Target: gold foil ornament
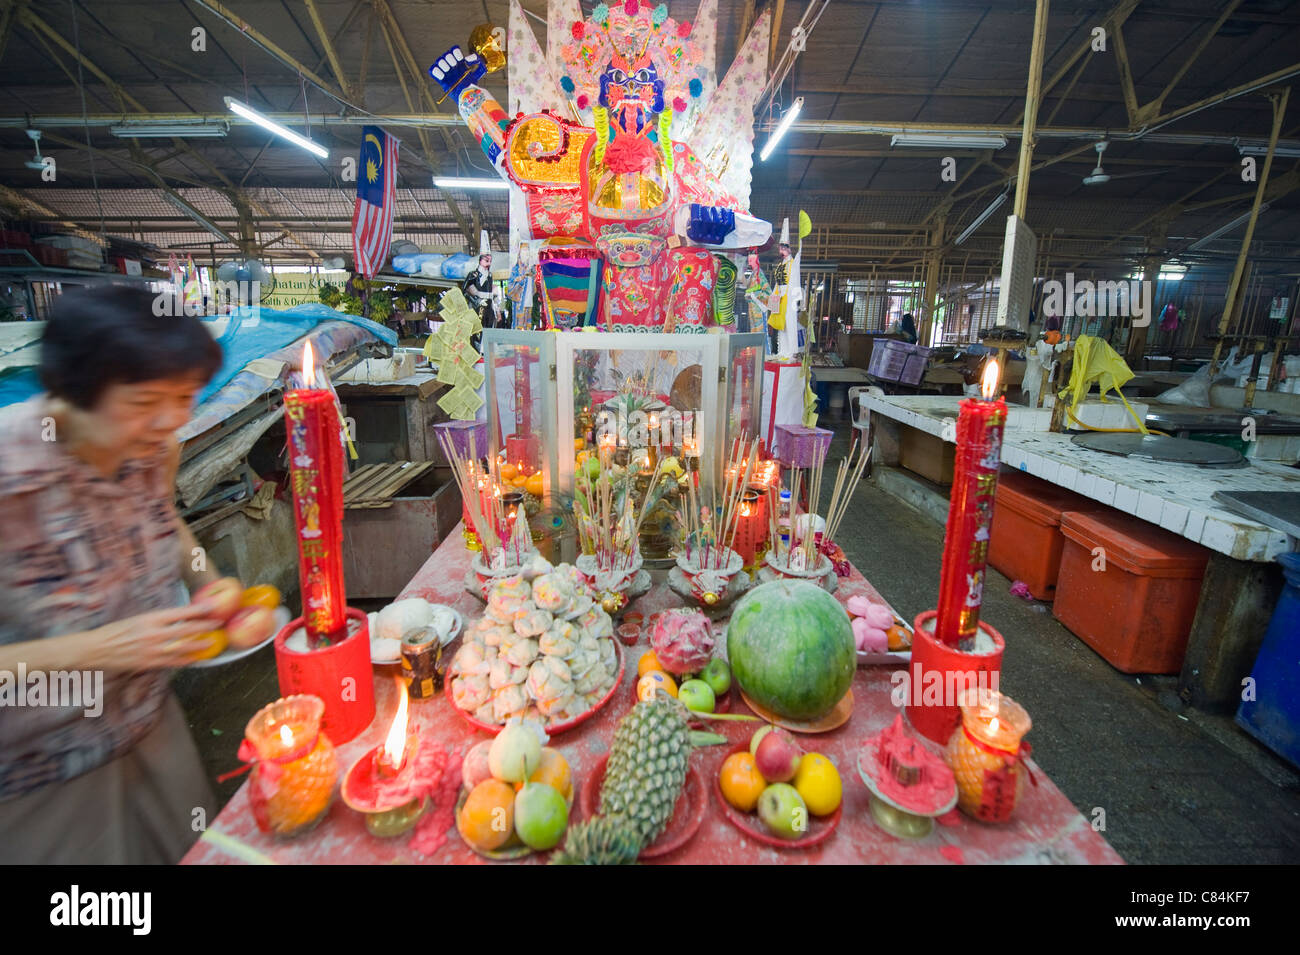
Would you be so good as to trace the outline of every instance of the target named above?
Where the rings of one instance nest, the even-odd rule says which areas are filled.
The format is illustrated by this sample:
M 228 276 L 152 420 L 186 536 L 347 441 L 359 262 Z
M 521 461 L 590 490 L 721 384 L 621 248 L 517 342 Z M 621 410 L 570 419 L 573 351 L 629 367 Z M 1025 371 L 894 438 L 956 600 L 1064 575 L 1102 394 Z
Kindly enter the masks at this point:
M 505 33 L 504 29 L 489 22 L 475 27 L 469 36 L 469 43 L 482 60 L 489 74 L 500 70 L 506 66 L 507 59 L 504 47 Z

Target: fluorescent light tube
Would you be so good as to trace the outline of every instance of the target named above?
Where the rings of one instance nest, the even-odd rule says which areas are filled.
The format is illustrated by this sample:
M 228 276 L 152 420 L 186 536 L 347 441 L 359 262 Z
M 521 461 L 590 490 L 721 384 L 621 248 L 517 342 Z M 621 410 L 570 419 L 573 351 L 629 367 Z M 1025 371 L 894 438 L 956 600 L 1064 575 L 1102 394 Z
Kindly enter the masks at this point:
M 1007 200 L 1008 194 L 1004 192 L 995 198 L 976 218 L 954 241 L 954 245 L 961 245 Z
M 797 97 L 785 114 L 760 153 L 760 161 L 766 161 L 777 144 L 787 131 L 801 110 L 804 102 L 803 97 Z
M 1007 139 L 1000 135 L 993 136 L 983 135 L 906 133 L 892 135 L 890 146 L 932 148 L 1002 149 L 1007 145 Z
M 445 178 L 435 177 L 433 181 L 435 186 L 445 189 L 488 190 L 504 190 L 509 188 L 510 183 L 502 179 L 480 178 Z
M 1262 157 L 1267 155 L 1267 141 L 1251 140 L 1239 140 L 1235 143 L 1241 156 L 1257 156 Z M 1300 144 L 1293 141 L 1280 140 L 1275 147 L 1274 156 L 1292 158 L 1300 157 Z
M 224 241 L 232 245 L 238 244 L 234 238 L 204 216 L 194 207 L 177 194 L 167 190 L 162 190 L 162 197 L 176 208 L 203 228 Z
M 114 125 L 110 127 L 110 133 L 117 138 L 215 138 L 225 137 L 228 133 L 228 125 L 224 123 L 160 123 L 140 122 Z
M 323 159 L 328 158 L 328 150 L 323 146 L 279 124 L 241 102 L 226 96 L 224 100 L 229 109 L 238 115 L 291 142 Z
M 1221 236 L 1234 230 L 1249 221 L 1250 215 L 1249 211 L 1240 215 L 1189 246 L 1188 250 L 1198 250 Z M 1269 208 L 1269 203 L 1262 203 L 1259 210 L 1260 215 Z

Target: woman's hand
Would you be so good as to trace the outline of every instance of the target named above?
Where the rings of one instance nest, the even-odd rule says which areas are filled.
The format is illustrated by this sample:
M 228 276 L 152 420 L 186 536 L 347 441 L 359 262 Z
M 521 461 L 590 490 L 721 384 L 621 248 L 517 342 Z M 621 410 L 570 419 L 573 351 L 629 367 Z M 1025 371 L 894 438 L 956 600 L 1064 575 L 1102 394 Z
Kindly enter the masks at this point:
M 123 619 L 90 631 L 77 637 L 83 643 L 80 666 L 127 671 L 181 667 L 191 662 L 211 644 L 200 636 L 223 627 L 223 621 L 214 613 L 215 607 L 210 602 L 201 600 L 185 606 L 150 612 Z

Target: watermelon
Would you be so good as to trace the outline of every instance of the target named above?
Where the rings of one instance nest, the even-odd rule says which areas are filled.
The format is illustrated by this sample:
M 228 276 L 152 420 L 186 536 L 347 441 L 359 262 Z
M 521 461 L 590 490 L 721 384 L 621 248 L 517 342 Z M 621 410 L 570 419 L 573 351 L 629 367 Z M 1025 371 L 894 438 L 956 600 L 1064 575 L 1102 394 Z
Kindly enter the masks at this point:
M 855 672 L 856 659 L 854 635 L 848 615 L 839 602 L 821 587 L 805 581 L 775 580 L 749 591 L 736 605 L 727 629 L 727 650 L 735 681 L 752 701 L 782 718 L 800 721 L 815 720 L 829 713 L 848 691 Z

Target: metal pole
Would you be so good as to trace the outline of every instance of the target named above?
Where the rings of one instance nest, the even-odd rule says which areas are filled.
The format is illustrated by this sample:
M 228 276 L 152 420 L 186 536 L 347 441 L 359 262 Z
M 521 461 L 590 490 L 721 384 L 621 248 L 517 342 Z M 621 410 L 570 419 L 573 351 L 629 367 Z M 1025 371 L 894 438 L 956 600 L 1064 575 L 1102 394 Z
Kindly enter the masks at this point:
M 1223 343 L 1222 337 L 1227 333 L 1232 314 L 1238 305 L 1241 282 L 1249 249 L 1253 236 L 1283 120 L 1289 99 L 1290 87 L 1286 87 L 1279 93 L 1270 94 L 1273 110 L 1273 123 L 1268 146 L 1258 183 L 1249 219 L 1226 297 L 1224 310 L 1219 323 L 1218 334 L 1210 367 L 1210 378 L 1212 382 L 1217 371 Z
M 1034 136 L 1040 97 L 1048 14 L 1048 0 L 1036 0 L 1034 28 L 1025 108 L 1014 203 L 1014 214 L 1022 220 L 1026 215 L 1030 170 L 1034 145 Z

